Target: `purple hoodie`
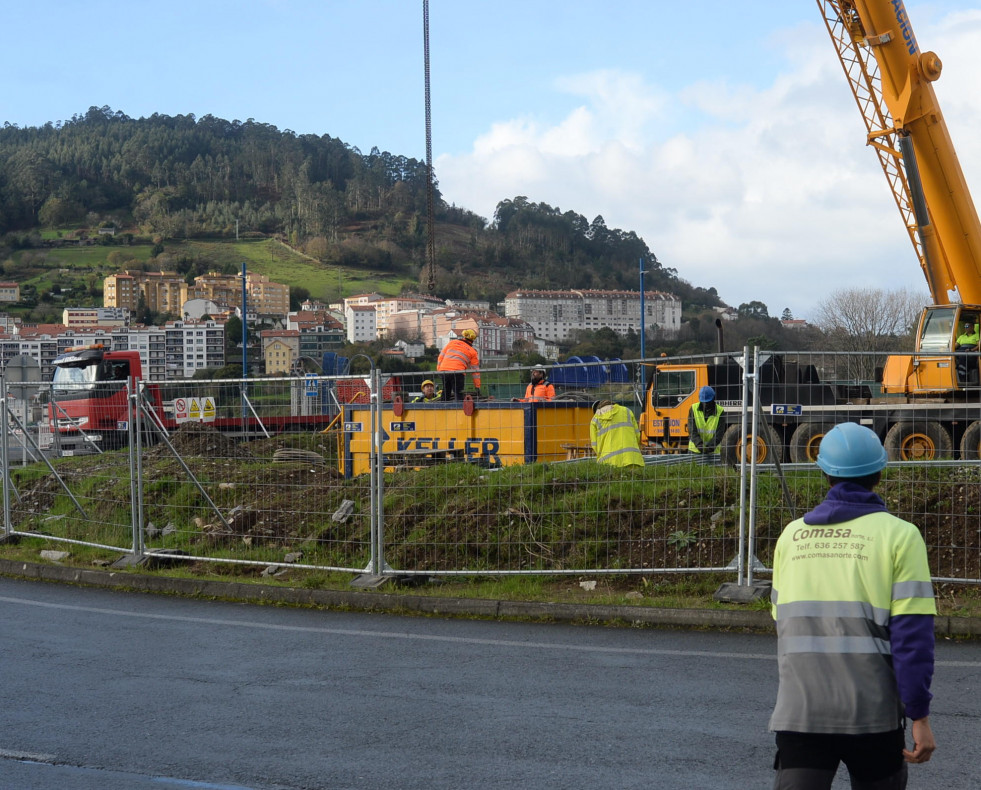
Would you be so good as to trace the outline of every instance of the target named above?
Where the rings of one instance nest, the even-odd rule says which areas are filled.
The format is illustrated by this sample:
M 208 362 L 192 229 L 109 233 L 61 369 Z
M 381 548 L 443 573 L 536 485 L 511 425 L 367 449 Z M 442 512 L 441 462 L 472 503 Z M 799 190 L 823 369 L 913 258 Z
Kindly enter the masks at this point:
M 893 665 L 900 697 L 904 703 L 907 717 L 915 720 L 927 716 L 932 695 L 929 691 L 933 673 L 934 657 L 934 624 L 932 615 L 909 614 L 890 617 L 889 628 Z M 884 501 L 872 491 L 855 483 L 839 482 L 830 489 L 824 501 L 803 516 L 803 521 L 810 525 L 825 525 L 843 523 L 869 514 L 887 511 Z

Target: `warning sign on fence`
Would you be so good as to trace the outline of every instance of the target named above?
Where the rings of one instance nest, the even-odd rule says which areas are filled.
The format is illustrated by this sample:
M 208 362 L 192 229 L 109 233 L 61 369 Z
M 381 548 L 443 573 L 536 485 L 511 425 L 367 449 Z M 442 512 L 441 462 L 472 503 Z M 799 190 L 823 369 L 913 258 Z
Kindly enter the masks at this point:
M 179 397 L 174 400 L 174 420 L 179 424 L 187 422 L 213 422 L 216 417 L 216 406 L 214 398 L 210 397 L 200 398 L 191 398 Z

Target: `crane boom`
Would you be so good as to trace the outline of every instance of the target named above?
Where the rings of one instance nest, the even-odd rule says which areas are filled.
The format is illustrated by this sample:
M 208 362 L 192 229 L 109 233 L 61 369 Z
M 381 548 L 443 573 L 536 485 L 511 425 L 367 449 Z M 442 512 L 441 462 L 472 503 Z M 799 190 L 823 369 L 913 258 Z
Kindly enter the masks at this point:
M 981 303 L 981 225 L 932 85 L 940 75 L 943 64 L 933 52 L 920 52 L 902 0 L 816 0 L 866 125 L 868 143 L 875 149 L 924 272 L 934 304 L 943 305 L 953 302 Z

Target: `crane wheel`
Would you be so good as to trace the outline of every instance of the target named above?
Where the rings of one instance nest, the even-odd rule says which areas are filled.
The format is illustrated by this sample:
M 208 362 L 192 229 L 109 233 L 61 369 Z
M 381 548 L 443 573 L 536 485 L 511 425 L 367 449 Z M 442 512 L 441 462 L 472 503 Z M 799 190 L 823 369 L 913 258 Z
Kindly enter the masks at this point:
M 961 439 L 960 446 L 960 452 L 962 460 L 981 460 L 981 421 L 975 421 L 970 424 L 965 431 Z
M 883 443 L 891 461 L 930 461 L 951 458 L 953 451 L 953 445 L 949 432 L 939 423 L 932 420 L 916 423 L 907 422 L 894 424 L 887 432 Z
M 721 442 L 721 454 L 723 462 L 729 465 L 736 465 L 741 462 L 741 458 L 745 456 L 747 462 L 751 461 L 750 448 L 755 448 L 756 463 L 774 463 L 783 451 L 779 439 L 770 426 L 764 424 L 759 426 L 758 436 L 754 437 L 750 431 L 744 436 L 738 423 L 728 427 L 723 435 Z
M 830 423 L 813 422 L 800 424 L 795 430 L 791 438 L 789 451 L 791 461 L 797 463 L 816 463 L 820 443 L 826 433 L 834 426 Z

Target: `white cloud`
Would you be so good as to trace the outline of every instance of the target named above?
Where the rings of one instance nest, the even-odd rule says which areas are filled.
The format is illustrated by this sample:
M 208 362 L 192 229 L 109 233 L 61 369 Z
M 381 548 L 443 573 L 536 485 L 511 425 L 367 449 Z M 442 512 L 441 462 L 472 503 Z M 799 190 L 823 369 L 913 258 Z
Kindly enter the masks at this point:
M 638 232 L 663 263 L 697 286 L 715 286 L 724 300 L 734 305 L 759 298 L 777 315 L 787 306 L 799 317 L 813 316 L 817 303 L 839 287 L 927 290 L 888 186 L 873 152 L 864 145 L 864 127 L 824 29 L 804 24 L 787 34 L 787 69 L 762 88 L 734 83 L 728 78 L 685 85 L 653 83 L 637 74 L 608 70 L 562 78 L 557 86 L 577 100 L 562 120 L 551 125 L 523 118 L 497 123 L 475 141 L 469 154 L 439 156 L 436 165 L 443 194 L 490 219 L 498 201 L 520 195 L 593 218 L 601 214 L 609 226 Z M 981 190 L 981 153 L 968 132 L 981 120 L 981 99 L 973 84 L 981 70 L 981 10 L 941 18 L 935 27 L 918 31 L 920 41 L 942 41 L 945 70 L 937 89 L 969 182 Z

